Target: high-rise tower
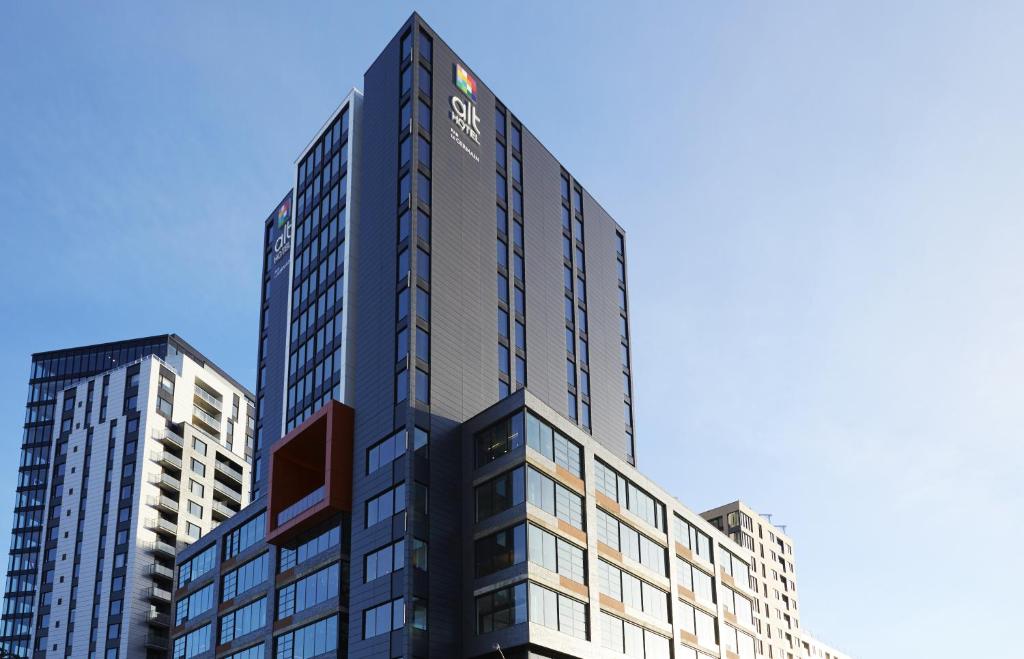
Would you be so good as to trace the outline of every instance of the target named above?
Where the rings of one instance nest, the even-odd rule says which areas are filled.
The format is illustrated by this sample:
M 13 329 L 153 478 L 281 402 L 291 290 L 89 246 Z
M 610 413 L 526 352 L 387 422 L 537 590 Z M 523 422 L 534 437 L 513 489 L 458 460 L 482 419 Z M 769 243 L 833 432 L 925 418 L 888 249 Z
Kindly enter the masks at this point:
M 239 510 L 248 499 L 248 461 L 251 450 L 254 412 L 250 393 L 174 334 L 34 355 L 25 436 L 22 453 L 3 622 L 3 649 L 14 656 L 145 656 L 166 642 L 175 552 Z

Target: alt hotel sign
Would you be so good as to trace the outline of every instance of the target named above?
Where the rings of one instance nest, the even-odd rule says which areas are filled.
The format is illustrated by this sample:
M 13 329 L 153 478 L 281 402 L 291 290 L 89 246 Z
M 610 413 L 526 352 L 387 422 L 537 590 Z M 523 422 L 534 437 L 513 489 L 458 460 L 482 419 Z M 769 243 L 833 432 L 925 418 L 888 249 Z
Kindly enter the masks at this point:
M 454 82 L 456 87 L 461 94 L 453 94 L 450 98 L 450 108 L 449 117 L 454 124 L 450 129 L 450 137 L 471 157 L 479 163 L 479 157 L 463 137 L 480 146 L 479 115 L 475 104 L 477 87 L 477 82 L 461 64 L 456 64 L 454 71 Z

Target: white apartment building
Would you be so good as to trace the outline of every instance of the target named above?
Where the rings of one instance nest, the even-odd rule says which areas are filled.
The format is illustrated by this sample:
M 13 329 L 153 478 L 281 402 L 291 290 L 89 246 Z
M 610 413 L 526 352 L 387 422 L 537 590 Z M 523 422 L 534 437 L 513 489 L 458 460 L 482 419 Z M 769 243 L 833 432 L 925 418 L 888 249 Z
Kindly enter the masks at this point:
M 50 657 L 83 657 L 107 659 L 166 656 L 175 552 L 200 537 L 248 503 L 254 414 L 252 394 L 201 356 L 173 350 L 165 360 L 153 355 L 76 382 L 57 394 L 47 508 L 50 519 L 46 553 L 40 583 L 52 583 L 52 591 L 44 594 L 32 634 L 34 650 Z

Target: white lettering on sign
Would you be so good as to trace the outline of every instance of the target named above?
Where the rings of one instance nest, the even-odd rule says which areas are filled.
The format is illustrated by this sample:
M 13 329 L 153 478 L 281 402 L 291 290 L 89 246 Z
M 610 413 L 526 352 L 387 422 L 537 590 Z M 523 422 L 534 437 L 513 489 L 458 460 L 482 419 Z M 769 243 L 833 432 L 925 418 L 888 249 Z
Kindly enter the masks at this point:
M 476 107 L 473 103 L 464 100 L 456 96 L 451 96 L 450 101 L 451 108 L 450 117 L 457 127 L 461 130 L 472 140 L 479 145 L 479 118 Z
M 471 157 L 477 162 L 480 162 L 479 156 L 472 151 L 463 141 L 459 136 L 458 132 L 454 128 L 450 128 L 450 135 L 452 140 L 456 143 Z

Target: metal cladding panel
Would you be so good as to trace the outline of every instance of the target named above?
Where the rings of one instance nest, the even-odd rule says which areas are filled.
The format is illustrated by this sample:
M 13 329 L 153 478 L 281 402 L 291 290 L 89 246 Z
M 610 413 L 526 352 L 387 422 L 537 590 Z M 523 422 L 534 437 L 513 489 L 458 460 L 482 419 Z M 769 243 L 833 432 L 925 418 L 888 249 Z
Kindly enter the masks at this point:
M 628 456 L 625 438 L 623 375 L 620 346 L 620 338 L 616 232 L 620 230 L 615 221 L 584 189 L 583 206 L 587 287 L 588 331 L 590 354 L 592 436 L 600 443 L 623 459 Z
M 526 281 L 528 391 L 565 416 L 567 392 L 563 270 L 561 214 L 560 165 L 534 135 L 524 128 L 523 145 L 525 273 Z
M 289 263 L 291 256 L 292 191 L 289 191 L 266 221 L 264 253 L 264 285 L 262 297 L 260 337 L 266 332 L 267 338 L 265 353 L 260 356 L 262 366 L 265 370 L 263 379 L 257 382 L 257 400 L 262 400 L 262 405 L 258 412 L 262 431 L 261 446 L 261 473 L 257 476 L 261 482 L 259 490 L 265 492 L 271 446 L 282 436 L 284 396 L 287 379 L 287 341 L 289 293 Z
M 430 550 L 434 556 L 461 556 L 460 424 L 498 401 L 498 337 L 496 325 L 497 295 L 494 96 L 466 65 L 435 35 L 433 44 L 432 111 L 431 363 L 430 420 Z M 461 566 L 459 561 L 441 561 L 430 564 L 430 656 L 457 656 L 460 640 Z M 453 105 L 475 113 L 479 143 L 457 125 L 451 115 Z M 460 65 L 477 80 L 475 102 L 456 86 L 456 65 Z
M 388 468 L 367 476 L 366 463 L 367 447 L 394 432 L 394 374 L 395 370 L 397 201 L 399 110 L 399 43 L 396 35 L 365 73 L 360 144 L 362 149 L 358 179 L 360 209 L 350 220 L 359 237 L 358 256 L 351 263 L 358 285 L 348 303 L 357 310 L 350 327 L 354 335 L 354 379 L 351 398 L 355 412 L 353 451 L 352 533 L 349 602 L 348 657 L 402 656 L 402 647 L 391 644 L 389 634 L 363 641 L 363 611 L 401 595 L 393 592 L 389 578 L 363 583 L 363 558 L 365 554 L 397 539 L 390 524 L 381 523 L 365 529 L 366 501 L 404 479 Z

